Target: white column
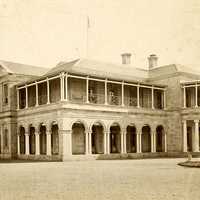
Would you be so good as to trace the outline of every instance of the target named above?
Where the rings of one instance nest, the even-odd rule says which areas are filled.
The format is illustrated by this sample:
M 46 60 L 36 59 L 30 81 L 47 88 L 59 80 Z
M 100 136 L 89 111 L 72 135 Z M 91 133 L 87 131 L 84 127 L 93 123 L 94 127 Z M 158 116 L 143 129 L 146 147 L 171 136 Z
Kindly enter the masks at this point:
M 167 152 L 167 135 L 168 134 L 164 133 L 165 144 L 164 151 Z
M 48 77 L 47 79 L 47 104 L 50 104 L 50 95 L 49 82 Z
M 120 134 L 121 136 L 121 154 L 125 153 L 124 152 L 124 135 L 122 130 Z
M 85 132 L 85 154 L 88 154 L 89 152 L 88 146 L 89 142 L 89 135 L 88 137 L 89 133 L 87 132 Z
M 87 76 L 86 81 L 86 103 L 89 103 L 89 78 Z
M 37 107 L 39 105 L 38 102 L 38 85 L 36 81 L 36 102 L 35 106 Z
M 50 156 L 51 156 L 52 152 L 51 154 L 51 132 L 50 131 L 46 131 L 47 145 L 47 155 Z
M 140 89 L 139 84 L 137 87 L 137 107 L 140 108 L 140 91 L 139 93 Z
M 142 134 L 139 134 L 139 153 L 143 152 L 142 151 Z
M 25 89 L 26 93 L 26 107 L 24 108 L 28 108 L 28 87 L 26 85 Z
M 107 135 L 107 154 L 110 154 L 110 132 L 108 132 Z
M 186 89 L 187 88 L 183 87 L 183 107 L 186 108 Z
M 199 120 L 194 120 L 195 126 L 194 141 L 193 139 L 194 143 L 194 152 L 199 152 Z
M 19 103 L 20 103 L 19 98 L 19 89 L 17 89 L 17 110 L 21 109 L 20 108 Z
M 20 135 L 18 133 L 17 138 L 17 154 L 20 155 Z
M 195 106 L 197 109 L 198 105 L 198 87 L 196 83 L 195 88 Z
M 61 73 L 60 78 L 60 87 L 61 101 L 65 100 L 64 99 L 64 75 L 65 74 Z
M 92 154 L 92 132 L 89 132 L 88 134 L 89 138 L 88 147 L 88 153 L 91 154 Z
M 151 133 L 151 151 L 153 154 L 154 150 L 154 133 Z
M 107 78 L 105 81 L 105 105 L 108 105 L 107 94 Z
M 136 153 L 141 153 L 141 149 L 140 151 L 141 147 L 141 141 L 140 137 L 141 139 L 141 134 L 139 133 L 136 134 L 136 141 L 137 139 L 136 143 L 137 141 L 136 148 L 137 146 Z
M 127 134 L 125 130 L 123 136 L 124 134 L 124 153 L 127 153 L 127 140 L 126 136 Z
M 187 152 L 187 121 L 185 120 L 183 120 L 183 152 Z
M 152 96 L 151 94 L 152 98 L 152 109 L 154 109 L 154 90 L 153 86 L 151 90 Z
M 63 158 L 68 157 L 66 156 L 71 156 L 72 154 L 72 131 L 70 130 L 59 130 L 59 134 L 62 134 L 63 150 Z
M 122 83 L 122 98 L 121 96 L 122 100 L 122 104 L 121 102 L 122 106 L 124 106 L 124 80 Z
M 68 74 L 66 72 L 65 79 L 65 96 L 66 94 L 65 99 L 67 102 L 68 100 Z
M 166 109 L 166 90 L 164 90 L 163 93 L 163 109 Z
M 35 146 L 36 150 L 35 153 L 36 155 L 40 155 L 40 144 L 39 137 L 39 133 L 35 132 Z
M 104 154 L 107 154 L 107 134 L 105 130 L 103 134 L 104 134 Z
M 29 146 L 30 148 L 29 143 L 29 134 L 27 133 L 25 133 L 25 154 L 28 155 L 30 154 Z

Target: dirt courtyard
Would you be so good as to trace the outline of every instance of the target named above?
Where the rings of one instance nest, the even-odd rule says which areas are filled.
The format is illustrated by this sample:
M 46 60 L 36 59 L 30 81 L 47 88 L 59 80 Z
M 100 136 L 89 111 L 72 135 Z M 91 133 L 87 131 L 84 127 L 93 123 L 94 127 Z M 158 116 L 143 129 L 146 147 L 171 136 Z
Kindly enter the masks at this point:
M 185 168 L 177 165 L 178 162 L 186 160 L 184 159 L 146 159 L 144 160 L 129 160 L 95 161 L 81 161 L 59 162 L 31 162 L 25 163 L 21 162 L 17 163 L 0 163 L 0 200 L 21 200 L 25 199 L 30 200 L 83 200 L 108 200 L 129 200 L 133 199 L 138 200 L 190 200 L 200 200 L 200 169 L 196 168 Z

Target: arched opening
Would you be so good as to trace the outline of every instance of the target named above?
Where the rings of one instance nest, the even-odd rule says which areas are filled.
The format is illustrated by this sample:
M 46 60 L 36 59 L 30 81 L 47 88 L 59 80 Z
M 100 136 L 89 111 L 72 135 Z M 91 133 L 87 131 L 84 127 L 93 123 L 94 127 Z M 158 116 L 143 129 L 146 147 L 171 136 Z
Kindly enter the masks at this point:
M 120 126 L 117 124 L 113 124 L 110 128 L 110 153 L 120 153 L 121 151 L 121 141 L 120 130 Z
M 143 126 L 142 131 L 142 152 L 151 152 L 151 130 L 149 126 L 148 125 L 144 125 L 146 126 Z
M 58 155 L 59 153 L 59 138 L 58 129 L 58 125 L 56 124 L 52 124 L 52 128 L 51 141 L 51 145 L 52 155 Z
M 84 125 L 80 122 L 77 122 L 73 124 L 72 129 L 72 154 L 85 154 L 85 129 Z
M 46 127 L 43 125 L 41 125 L 40 130 L 40 154 L 45 155 L 46 153 L 47 148 L 46 147 Z
M 104 153 L 104 139 L 103 126 L 99 123 L 95 123 L 92 127 L 92 153 L 95 154 L 100 154 Z
M 4 129 L 3 140 L 3 145 L 4 143 L 3 147 L 4 145 L 4 150 L 6 150 L 7 151 L 9 147 L 9 140 L 8 136 L 9 138 L 8 129 L 6 128 Z
M 165 150 L 165 136 L 163 125 L 162 127 L 161 125 L 157 127 L 156 130 L 156 152 L 164 152 Z
M 191 152 L 192 152 L 192 140 L 193 140 L 192 136 L 193 130 L 192 131 L 192 126 L 188 126 L 187 129 L 187 150 Z
M 25 131 L 24 127 L 20 127 L 20 154 L 25 154 Z
M 29 142 L 30 154 L 35 154 L 35 128 L 34 127 L 30 127 L 30 131 L 29 129 L 30 133 L 29 138 Z
M 126 139 L 127 144 L 126 145 L 126 149 L 127 153 L 135 153 L 136 151 L 137 146 L 136 137 L 136 130 L 135 126 L 131 125 L 130 124 L 127 128 Z

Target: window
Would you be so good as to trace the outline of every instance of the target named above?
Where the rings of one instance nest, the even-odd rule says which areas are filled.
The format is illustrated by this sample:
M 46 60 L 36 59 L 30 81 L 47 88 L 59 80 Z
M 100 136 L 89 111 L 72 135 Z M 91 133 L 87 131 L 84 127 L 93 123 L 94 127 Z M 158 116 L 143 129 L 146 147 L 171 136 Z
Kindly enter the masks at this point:
M 3 104 L 6 105 L 8 104 L 8 84 L 3 84 Z

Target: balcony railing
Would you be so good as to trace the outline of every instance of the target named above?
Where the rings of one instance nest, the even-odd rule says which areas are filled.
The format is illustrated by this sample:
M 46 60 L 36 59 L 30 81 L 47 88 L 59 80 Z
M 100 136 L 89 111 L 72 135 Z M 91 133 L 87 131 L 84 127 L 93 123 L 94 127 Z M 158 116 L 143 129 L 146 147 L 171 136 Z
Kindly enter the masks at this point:
M 95 104 L 104 104 L 105 102 L 105 95 L 99 94 L 89 94 L 89 102 Z
M 69 101 L 76 103 L 85 103 L 86 101 L 86 95 L 78 93 L 72 93 L 74 94 L 70 94 L 69 97 Z
M 122 97 L 121 96 L 113 95 L 109 95 L 108 98 L 108 104 L 111 105 L 121 105 L 122 103 Z
M 136 107 L 137 105 L 137 98 L 135 97 L 124 97 L 124 102 L 125 106 Z
M 76 93 L 69 93 L 68 97 L 68 101 L 74 103 L 78 103 L 82 104 L 86 103 L 103 105 L 106 103 L 105 100 L 105 95 L 103 94 L 88 94 L 88 103 L 87 101 L 86 94 Z M 116 95 L 111 94 L 113 95 L 108 94 L 107 99 L 107 105 L 122 106 L 122 96 Z M 137 107 L 137 102 L 138 104 L 137 97 L 129 97 L 125 96 L 124 99 L 124 106 L 129 107 Z M 39 95 L 38 98 L 38 105 L 43 105 L 47 104 L 47 94 L 43 94 L 45 95 Z M 20 102 L 20 109 L 22 109 L 26 108 L 26 101 L 25 99 L 21 99 Z M 141 103 L 141 98 L 140 101 L 140 107 L 149 108 L 151 108 L 151 104 L 150 103 L 148 107 L 147 106 L 145 107 L 144 103 Z M 155 109 L 163 109 L 163 107 L 162 105 L 159 105 L 155 106 Z M 55 103 L 50 99 L 49 98 L 50 102 L 48 103 Z M 27 106 L 29 107 L 33 107 L 34 105 L 32 106 Z

